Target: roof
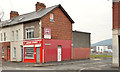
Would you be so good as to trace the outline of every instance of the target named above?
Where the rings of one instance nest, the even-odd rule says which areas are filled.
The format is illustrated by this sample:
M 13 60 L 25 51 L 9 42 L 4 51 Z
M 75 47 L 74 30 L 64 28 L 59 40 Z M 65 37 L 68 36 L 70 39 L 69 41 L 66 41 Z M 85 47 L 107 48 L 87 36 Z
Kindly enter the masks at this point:
M 76 30 L 71 32 L 81 33 L 92 34 L 87 32 L 77 31 Z
M 11 19 L 12 20 L 1 21 L 0 23 L 0 27 L 4 27 L 18 24 L 30 21 L 40 19 L 46 15 L 50 12 L 59 7 L 61 10 L 71 22 L 71 23 L 75 23 L 74 22 L 72 19 L 64 9 L 60 4 L 58 5 L 57 5 L 43 9 L 41 9 L 36 12 L 36 11 L 29 13 L 21 15 L 18 16 Z

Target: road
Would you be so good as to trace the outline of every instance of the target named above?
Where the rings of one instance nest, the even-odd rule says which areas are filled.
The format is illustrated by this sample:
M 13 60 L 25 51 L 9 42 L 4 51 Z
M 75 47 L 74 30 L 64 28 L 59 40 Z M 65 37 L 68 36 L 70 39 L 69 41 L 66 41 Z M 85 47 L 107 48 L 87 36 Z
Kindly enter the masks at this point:
M 58 62 L 60 63 L 55 62 L 49 63 L 45 63 L 45 65 L 41 66 L 41 64 L 26 63 L 18 63 L 8 62 L 10 63 L 6 62 L 3 62 L 3 64 L 2 69 L 5 70 L 117 70 L 117 68 L 112 68 L 112 58 L 91 58 L 93 59 L 85 60 L 80 60 L 70 61 L 66 62 L 68 61 L 62 62 Z

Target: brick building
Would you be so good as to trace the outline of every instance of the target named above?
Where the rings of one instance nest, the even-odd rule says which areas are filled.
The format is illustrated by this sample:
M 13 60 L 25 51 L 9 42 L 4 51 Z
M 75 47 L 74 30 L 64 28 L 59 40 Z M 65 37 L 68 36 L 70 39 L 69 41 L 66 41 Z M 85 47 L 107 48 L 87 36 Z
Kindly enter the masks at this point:
M 120 55 L 119 57 L 120 53 L 120 0 L 113 0 L 113 31 L 112 29 L 113 33 L 112 35 L 113 37 L 113 48 L 112 46 L 113 50 L 113 58 L 112 62 L 114 67 L 119 67 L 120 65 Z
M 37 63 L 41 62 L 42 63 L 52 61 L 58 61 L 69 60 L 71 59 L 72 39 L 72 23 L 74 23 L 74 22 L 61 5 L 57 5 L 50 7 L 46 8 L 46 5 L 42 3 L 38 2 L 35 4 L 36 10 L 33 12 L 21 15 L 19 15 L 17 11 L 11 11 L 10 15 L 10 19 L 0 23 L 1 26 L 3 31 L 1 31 L 1 35 L 4 37 L 1 36 L 1 40 L 2 39 L 6 37 L 7 40 L 1 42 L 9 42 L 10 51 L 6 50 L 9 52 L 10 52 L 8 56 L 10 56 L 10 61 L 19 61 Z M 5 36 L 4 36 L 4 32 L 7 35 Z M 7 31 L 5 30 L 8 29 Z M 8 34 L 7 32 L 8 30 Z M 3 43 L 2 45 L 4 45 Z
M 6 60 L 15 61 L 19 61 L 33 63 L 42 63 L 54 61 L 59 61 L 70 60 L 72 59 L 71 57 L 73 56 L 73 59 L 81 59 L 86 58 L 90 58 L 90 33 L 74 32 L 72 32 L 72 25 L 74 22 L 72 19 L 60 4 L 46 8 L 46 5 L 42 3 L 38 2 L 37 2 L 35 6 L 36 10 L 32 12 L 26 14 L 20 15 L 19 14 L 17 11 L 11 11 L 10 14 L 10 20 L 7 20 L 3 22 L 0 22 L 0 27 L 2 27 L 1 31 L 0 32 L 1 35 L 0 36 L 2 48 L 0 49 L 4 48 L 4 51 L 1 51 L 5 53 L 6 54 L 3 54 Z M 74 45 L 72 50 L 72 39 L 73 41 L 73 45 Z M 79 42 L 81 43 L 83 44 L 79 44 Z M 75 37 L 78 36 L 79 38 Z M 6 38 L 5 40 L 3 39 Z

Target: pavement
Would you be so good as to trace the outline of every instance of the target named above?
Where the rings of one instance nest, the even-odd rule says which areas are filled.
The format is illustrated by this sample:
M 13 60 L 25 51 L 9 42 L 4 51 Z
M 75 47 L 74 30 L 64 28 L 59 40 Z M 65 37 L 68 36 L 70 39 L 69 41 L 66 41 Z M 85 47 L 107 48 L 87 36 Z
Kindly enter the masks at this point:
M 15 62 L 3 62 L 2 65 L 3 65 L 2 68 L 4 70 L 118 70 L 118 68 L 113 68 L 112 65 L 112 58 L 90 58 L 92 59 L 80 60 L 73 60 L 69 61 L 55 62 L 51 62 L 42 64 L 30 63 Z

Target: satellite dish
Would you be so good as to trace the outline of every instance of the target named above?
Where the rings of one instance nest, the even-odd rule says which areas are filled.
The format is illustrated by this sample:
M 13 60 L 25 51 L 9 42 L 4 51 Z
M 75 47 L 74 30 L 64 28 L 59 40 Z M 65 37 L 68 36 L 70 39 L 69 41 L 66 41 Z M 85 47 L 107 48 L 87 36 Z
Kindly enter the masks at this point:
M 2 19 L 4 15 L 4 13 L 1 7 L 0 10 L 0 19 Z

